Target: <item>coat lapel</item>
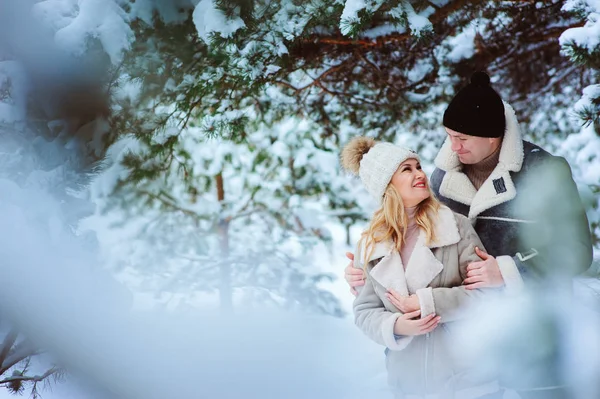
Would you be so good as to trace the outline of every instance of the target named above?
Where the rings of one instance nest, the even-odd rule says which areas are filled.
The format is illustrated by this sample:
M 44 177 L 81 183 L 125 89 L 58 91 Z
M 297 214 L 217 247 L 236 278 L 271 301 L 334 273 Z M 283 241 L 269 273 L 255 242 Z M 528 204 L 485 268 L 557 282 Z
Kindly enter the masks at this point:
M 401 295 L 409 295 L 403 264 L 398 251 L 394 250 L 384 257 L 370 272 L 372 278 L 387 289 L 393 289 Z
M 470 206 L 477 192 L 472 183 L 466 175 L 459 171 L 451 170 L 446 172 L 440 186 L 440 194 L 448 198 L 463 204 Z
M 425 245 L 425 233 L 421 231 L 418 239 L 407 266 L 405 274 L 408 291 L 412 294 L 418 289 L 427 287 L 432 280 L 443 270 L 443 265 L 434 255 L 430 248 Z
M 388 248 L 387 253 L 378 264 L 371 269 L 370 274 L 372 278 L 387 289 L 393 289 L 402 295 L 414 294 L 418 289 L 427 287 L 431 282 L 443 269 L 443 265 L 435 256 L 431 249 L 454 244 L 460 241 L 460 236 L 453 212 L 443 205 L 439 210 L 437 223 L 434 227 L 436 237 L 435 241 L 427 245 L 424 231 L 420 231 L 416 244 L 405 271 L 400 255 L 389 243 L 378 243 L 373 252 L 383 253 L 382 248 Z M 370 260 L 378 259 L 372 255 Z
M 504 104 L 507 129 L 502 144 L 499 157 L 499 163 L 489 177 L 477 191 L 468 178 L 462 171 L 462 165 L 457 156 L 451 149 L 451 142 L 447 138 L 435 161 L 437 167 L 446 172 L 440 186 L 440 195 L 463 204 L 470 206 L 469 218 L 473 219 L 486 210 L 515 198 L 516 192 L 510 173 L 521 171 L 524 155 L 522 138 L 514 111 L 508 103 Z
M 512 181 L 509 171 L 503 168 L 502 164 L 499 164 L 477 192 L 470 206 L 468 218 L 473 219 L 486 210 L 516 198 L 516 189 Z

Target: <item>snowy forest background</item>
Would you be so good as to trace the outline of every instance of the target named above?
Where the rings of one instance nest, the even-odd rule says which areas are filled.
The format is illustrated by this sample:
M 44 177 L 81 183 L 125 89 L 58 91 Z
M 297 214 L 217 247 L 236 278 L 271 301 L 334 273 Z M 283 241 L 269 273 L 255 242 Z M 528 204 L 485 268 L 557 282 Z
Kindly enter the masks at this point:
M 168 315 L 213 310 L 243 318 L 252 313 L 285 311 L 316 322 L 334 342 L 335 333 L 345 341 L 365 341 L 348 320 L 352 298 L 342 280 L 345 251 L 351 248 L 374 205 L 356 181 L 343 174 L 337 162 L 341 146 L 358 133 L 406 145 L 418 151 L 430 173 L 433 159 L 444 138 L 440 119 L 448 101 L 476 69 L 488 71 L 497 90 L 515 108 L 526 138 L 569 160 L 592 226 L 596 258 L 600 247 L 600 1 L 594 0 L 540 1 L 420 0 L 0 0 L 0 253 L 7 265 L 0 276 L 11 285 L 0 294 L 3 338 L 0 354 L 0 385 L 13 393 L 49 395 L 40 386 L 73 379 L 61 366 L 76 361 L 57 344 L 70 335 L 66 331 L 45 334 L 61 317 L 51 318 L 52 309 L 62 309 L 73 340 L 77 340 L 77 318 L 106 311 L 96 302 L 105 295 L 122 308 Z M 114 367 L 102 369 L 105 376 L 87 385 L 85 397 L 108 380 L 110 391 L 120 390 Z M 64 363 L 55 367 L 57 356 L 40 352 L 40 342 L 56 345 Z M 380 348 L 349 346 L 380 363 Z M 124 348 L 136 341 L 132 333 L 113 331 Z M 71 309 L 67 304 L 85 301 L 89 298 L 92 308 Z M 103 367 L 82 371 L 84 381 Z M 596 262 L 588 273 L 591 278 L 599 273 Z M 104 320 L 122 320 L 113 312 Z M 88 322 L 90 331 L 105 328 Z M 144 363 L 140 355 L 132 369 Z

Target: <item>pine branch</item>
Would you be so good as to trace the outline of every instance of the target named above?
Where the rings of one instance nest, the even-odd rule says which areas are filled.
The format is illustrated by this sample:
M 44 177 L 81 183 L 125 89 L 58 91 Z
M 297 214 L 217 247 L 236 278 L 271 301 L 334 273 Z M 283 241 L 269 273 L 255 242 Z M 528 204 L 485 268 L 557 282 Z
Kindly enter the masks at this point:
M 18 336 L 18 332 L 14 329 L 11 329 L 7 334 L 3 342 L 1 351 L 0 352 L 0 369 L 2 369 L 5 361 L 10 351 L 15 343 Z
M 577 28 L 585 26 L 585 21 L 580 21 L 582 22 L 573 23 L 569 25 L 565 26 L 552 27 L 545 32 L 536 34 L 534 35 L 525 37 L 527 42 L 542 42 L 554 39 L 556 39 L 562 35 L 566 30 L 573 28 Z
M 110 95 L 113 87 L 117 81 L 121 76 L 121 70 L 124 65 L 125 61 L 126 60 L 122 60 L 117 67 L 113 72 L 111 77 L 107 85 L 106 94 L 106 95 Z
M 406 32 L 401 34 L 389 35 L 380 37 L 374 40 L 368 40 L 364 39 L 358 40 L 350 39 L 346 39 L 342 36 L 328 37 L 322 37 L 315 35 L 312 36 L 303 40 L 305 42 L 321 44 L 327 44 L 343 46 L 347 46 L 369 48 L 380 47 L 392 43 L 396 43 L 408 39 L 412 36 Z
M 22 382 L 26 381 L 31 382 L 40 382 L 44 380 L 54 374 L 59 372 L 60 369 L 54 367 L 43 373 L 45 374 L 35 376 L 17 375 L 1 380 L 0 381 L 0 385 L 6 384 L 19 381 Z
M 200 98 L 192 103 L 184 118 L 183 119 L 180 124 L 181 129 L 185 129 L 188 125 L 189 119 L 190 119 L 195 108 L 202 102 L 202 98 Z
M 575 115 L 580 119 L 583 127 L 586 127 L 593 123 L 597 123 L 600 118 L 598 110 L 591 106 L 587 105 L 575 111 Z
M 299 93 L 315 85 L 319 86 L 321 80 L 327 76 L 342 69 L 351 60 L 350 58 L 344 61 L 339 64 L 330 68 L 322 73 L 322 74 L 315 78 L 310 78 L 314 80 L 305 86 L 300 88 L 297 88 L 287 82 L 276 80 L 275 83 L 288 87 Z M 305 72 L 307 75 L 309 74 Z
M 410 33 L 399 33 L 379 37 L 374 40 L 360 39 L 347 39 L 343 36 L 339 35 L 333 36 L 325 36 L 313 35 L 303 39 L 303 42 L 321 44 L 341 46 L 349 46 L 363 48 L 372 48 L 385 46 L 389 44 L 394 44 L 405 41 L 413 37 Z M 435 12 L 428 18 L 432 25 L 445 20 L 449 15 L 470 3 L 478 4 L 478 0 L 456 0 L 436 8 Z M 531 0 L 524 0 L 529 2 Z
M 537 96 L 542 93 L 546 93 L 554 87 L 561 83 L 569 76 L 581 68 L 577 64 L 569 67 L 562 71 L 557 71 L 555 75 L 551 77 L 549 81 L 536 95 Z
M 39 351 L 32 349 L 28 344 L 24 344 L 16 347 L 12 353 L 8 355 L 5 361 L 0 369 L 0 375 L 4 374 L 7 370 L 28 357 L 33 356 L 39 353 Z
M 158 195 L 142 189 L 143 190 L 139 190 L 139 193 L 159 202 L 168 208 L 173 211 L 177 211 L 181 212 L 186 215 L 198 220 L 208 220 L 208 218 L 202 216 L 191 210 L 184 208 L 169 200 L 165 198 L 161 195 Z
M 436 4 L 431 1 L 427 1 L 427 4 L 437 10 L 441 9 L 440 8 L 440 6 Z

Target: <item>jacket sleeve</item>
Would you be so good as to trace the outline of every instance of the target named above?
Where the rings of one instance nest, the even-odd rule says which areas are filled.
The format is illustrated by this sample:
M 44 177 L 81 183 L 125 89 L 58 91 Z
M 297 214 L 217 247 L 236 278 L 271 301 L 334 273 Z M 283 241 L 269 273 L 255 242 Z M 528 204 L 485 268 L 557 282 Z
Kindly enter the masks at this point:
M 436 197 L 439 198 L 440 196 L 440 192 L 439 192 L 444 173 L 441 169 L 437 168 L 436 168 L 432 174 L 430 180 L 430 186 Z
M 358 327 L 364 333 L 371 339 L 377 343 L 385 346 L 391 350 L 403 350 L 412 340 L 413 336 L 394 336 L 394 326 L 396 321 L 403 313 L 394 313 L 387 310 L 375 291 L 373 279 L 367 273 L 367 280 L 364 286 L 357 288 L 358 294 L 354 301 L 353 308 L 355 319 L 355 323 Z
M 570 277 L 584 272 L 590 267 L 593 257 L 592 243 L 588 220 L 569 166 L 565 159 L 560 157 L 549 156 L 533 162 L 526 172 L 528 176 L 523 185 L 523 195 L 519 194 L 519 206 L 537 222 L 523 228 L 518 241 L 524 252 L 497 257 L 507 290 L 512 289 L 519 280 L 537 280 L 557 276 L 563 281 L 570 281 Z
M 476 289 L 469 290 L 462 286 L 448 288 L 442 287 L 435 288 L 427 287 L 416 291 L 421 307 L 421 317 L 434 313 L 441 317 L 441 322 L 451 322 L 466 317 L 468 308 L 481 300 L 485 291 Z M 470 263 L 482 260 L 475 254 L 475 246 L 485 251 L 483 244 L 468 219 L 464 216 L 455 214 L 457 225 L 461 239 L 458 245 L 458 258 L 459 272 L 461 280 L 466 279 L 467 267 Z

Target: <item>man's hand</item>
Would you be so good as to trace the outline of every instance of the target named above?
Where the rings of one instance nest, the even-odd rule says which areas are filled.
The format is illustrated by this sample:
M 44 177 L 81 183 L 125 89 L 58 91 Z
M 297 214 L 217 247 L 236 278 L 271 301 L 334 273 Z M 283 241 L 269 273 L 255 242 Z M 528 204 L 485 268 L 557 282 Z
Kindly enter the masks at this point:
M 414 320 L 412 319 L 420 315 L 420 310 L 417 311 L 405 314 L 404 314 L 397 319 L 394 325 L 394 334 L 399 335 L 412 336 L 425 334 L 434 330 L 438 325 L 441 318 L 433 313 L 422 319 Z
M 472 289 L 504 286 L 504 281 L 501 274 L 497 260 L 492 256 L 476 247 L 474 252 L 483 260 L 470 263 L 467 267 L 467 278 L 462 282 L 466 289 Z
M 359 286 L 363 286 L 365 283 L 365 275 L 363 270 L 359 268 L 354 268 L 354 254 L 347 252 L 346 257 L 351 260 L 347 267 L 344 269 L 345 275 L 345 279 L 349 285 L 351 293 L 357 297 L 358 293 L 355 287 Z
M 415 311 L 420 310 L 420 303 L 417 295 L 402 296 L 393 289 L 389 289 L 386 295 L 389 301 L 397 308 L 403 313 L 410 313 Z

